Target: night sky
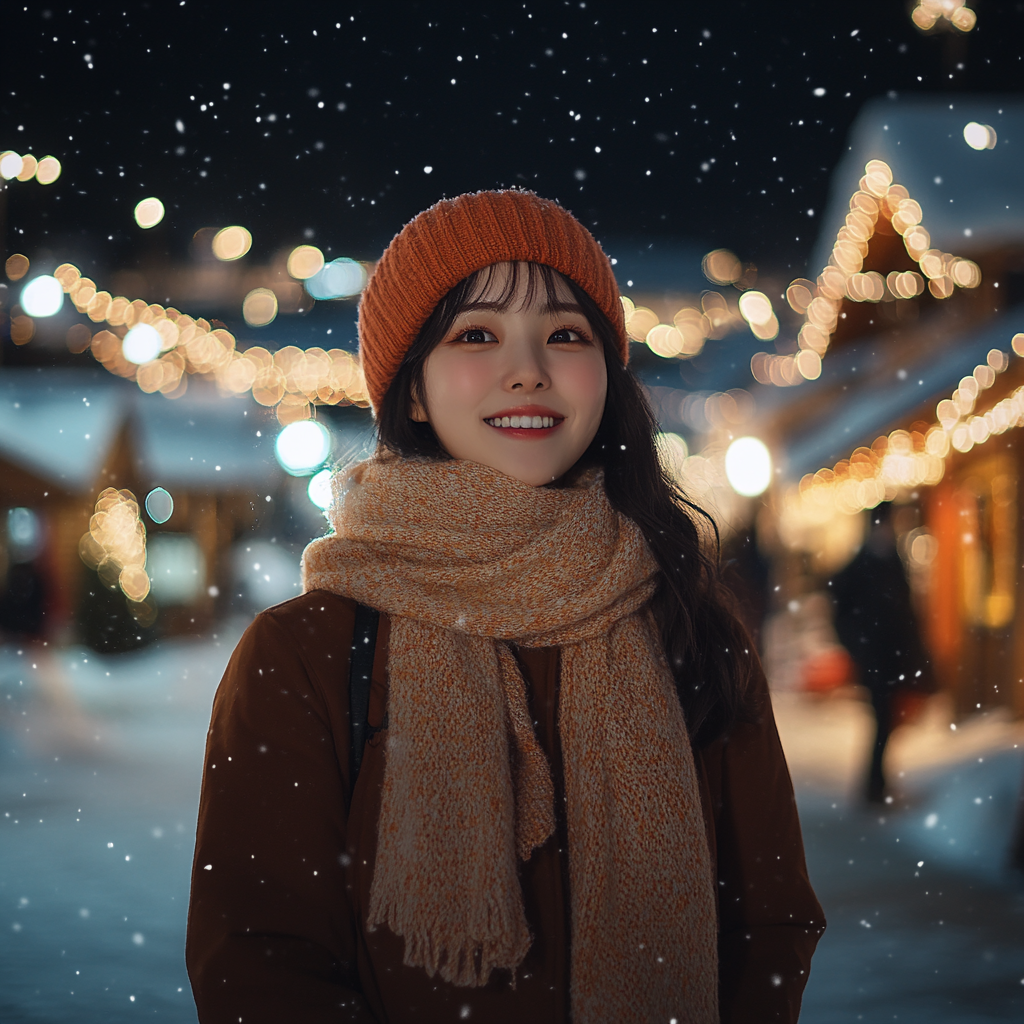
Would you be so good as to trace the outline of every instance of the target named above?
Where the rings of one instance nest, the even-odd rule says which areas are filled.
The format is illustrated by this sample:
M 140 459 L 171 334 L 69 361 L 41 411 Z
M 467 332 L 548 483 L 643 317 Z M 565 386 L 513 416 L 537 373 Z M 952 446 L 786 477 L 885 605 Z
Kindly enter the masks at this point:
M 774 272 L 803 273 L 830 177 L 853 119 L 867 98 L 889 94 L 1019 91 L 1024 85 L 1024 3 L 977 1 L 978 25 L 967 37 L 952 31 L 923 36 L 910 21 L 911 4 L 618 3 L 466 4 L 417 3 L 250 5 L 168 1 L 137 4 L 5 5 L 0 148 L 59 156 L 65 173 L 54 187 L 13 182 L 8 196 L 7 252 L 24 251 L 36 265 L 73 259 L 97 275 L 161 255 L 183 261 L 196 229 L 240 222 L 255 235 L 251 259 L 263 260 L 284 246 L 311 239 L 330 255 L 373 259 L 403 222 L 442 195 L 519 184 L 563 201 L 609 246 L 626 239 L 679 239 L 709 248 L 722 245 Z M 135 202 L 148 195 L 160 196 L 169 210 L 163 225 L 143 233 L 131 218 Z

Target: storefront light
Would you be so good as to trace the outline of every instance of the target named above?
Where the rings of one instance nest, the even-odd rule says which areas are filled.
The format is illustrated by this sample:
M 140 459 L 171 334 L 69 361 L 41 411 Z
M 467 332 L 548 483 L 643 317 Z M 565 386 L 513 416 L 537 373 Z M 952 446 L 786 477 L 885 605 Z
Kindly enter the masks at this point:
M 764 443 L 757 438 L 748 436 L 734 440 L 727 450 L 725 458 L 725 467 L 727 479 L 732 487 L 738 494 L 748 497 L 755 497 L 763 493 L 770 485 L 772 473 L 772 462 L 770 452 Z

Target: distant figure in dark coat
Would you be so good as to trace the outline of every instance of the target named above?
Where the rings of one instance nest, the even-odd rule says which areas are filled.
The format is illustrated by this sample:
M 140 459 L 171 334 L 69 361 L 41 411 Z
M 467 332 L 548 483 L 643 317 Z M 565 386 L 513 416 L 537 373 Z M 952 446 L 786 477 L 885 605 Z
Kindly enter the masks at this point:
M 869 691 L 876 720 L 876 734 L 871 756 L 866 788 L 867 801 L 879 803 L 885 802 L 886 786 L 883 764 L 885 748 L 894 724 L 893 699 L 898 690 L 928 691 L 931 679 L 928 660 L 923 650 L 905 571 L 896 547 L 891 504 L 885 503 L 872 510 L 870 532 L 857 556 L 830 582 L 835 608 L 835 627 L 840 640 L 849 652 L 859 671 L 860 681 Z

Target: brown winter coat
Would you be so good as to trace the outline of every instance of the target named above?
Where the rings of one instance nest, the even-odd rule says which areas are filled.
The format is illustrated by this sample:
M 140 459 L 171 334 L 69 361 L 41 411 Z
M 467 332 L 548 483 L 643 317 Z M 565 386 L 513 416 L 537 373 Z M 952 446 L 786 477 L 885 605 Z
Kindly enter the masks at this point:
M 524 902 L 534 941 L 511 990 L 507 973 L 483 988 L 458 988 L 402 964 L 403 942 L 383 927 L 368 931 L 366 921 L 376 844 L 385 733 L 378 733 L 367 747 L 355 792 L 349 793 L 348 659 L 354 624 L 354 601 L 318 589 L 261 614 L 239 642 L 217 693 L 209 736 L 196 847 L 186 958 L 202 1024 L 277 1022 L 431 1022 L 470 1020 L 543 1024 L 569 1021 L 569 903 L 565 824 L 561 815 L 555 833 L 522 868 Z M 793 792 L 762 676 L 758 678 L 764 708 L 759 723 L 737 725 L 730 735 L 695 753 L 705 825 L 718 882 L 721 1017 L 724 1022 L 796 1021 L 814 950 L 825 920 L 808 880 Z M 516 653 L 529 690 L 536 731 L 556 779 L 556 807 L 563 803 L 557 721 L 559 648 L 519 648 Z M 382 614 L 374 663 L 369 722 L 380 726 L 386 705 L 388 618 Z M 457 750 L 460 723 L 451 722 L 450 743 Z

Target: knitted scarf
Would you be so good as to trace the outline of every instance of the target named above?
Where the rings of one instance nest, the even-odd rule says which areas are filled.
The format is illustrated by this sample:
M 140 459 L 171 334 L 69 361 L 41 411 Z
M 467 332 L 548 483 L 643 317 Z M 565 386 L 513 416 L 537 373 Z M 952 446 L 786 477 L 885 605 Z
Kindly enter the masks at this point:
M 647 603 L 655 590 L 657 566 L 638 527 L 608 504 L 599 470 L 569 489 L 534 487 L 469 461 L 429 462 L 386 457 L 369 460 L 335 481 L 335 499 L 329 514 L 335 533 L 311 542 L 303 556 L 304 588 L 330 590 L 386 612 L 391 616 L 386 762 L 369 915 L 369 925 L 383 924 L 405 939 L 405 961 L 458 986 L 485 985 L 495 967 L 516 971 L 531 943 L 516 866 L 554 832 L 553 791 L 550 769 L 532 730 L 525 686 L 509 644 L 562 647 L 558 726 L 564 761 L 571 898 L 571 1006 L 576 1024 L 718 1021 L 716 901 L 692 752 L 678 699 Z

